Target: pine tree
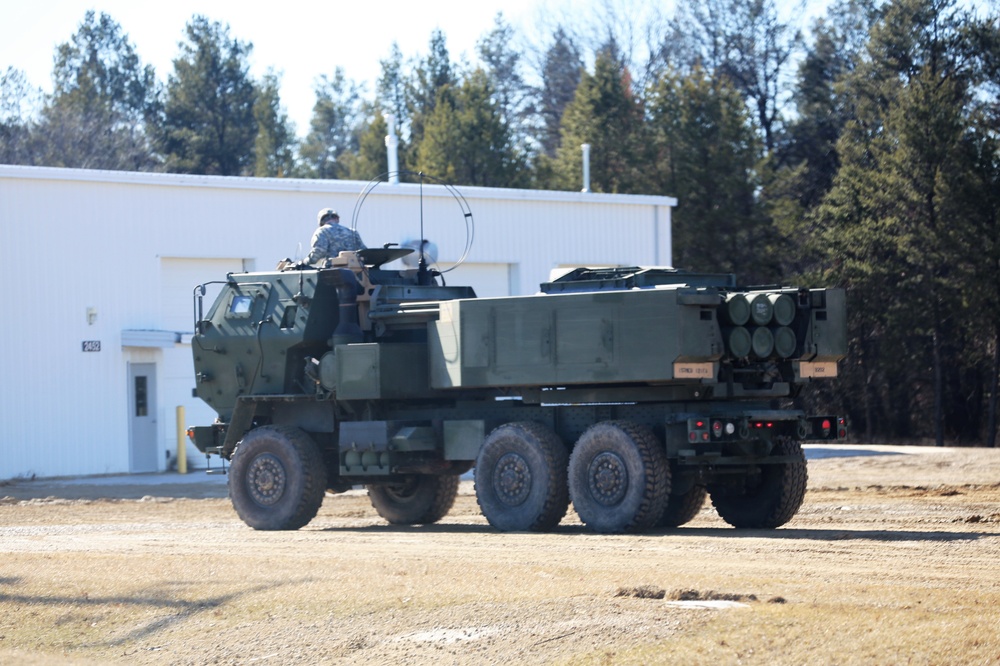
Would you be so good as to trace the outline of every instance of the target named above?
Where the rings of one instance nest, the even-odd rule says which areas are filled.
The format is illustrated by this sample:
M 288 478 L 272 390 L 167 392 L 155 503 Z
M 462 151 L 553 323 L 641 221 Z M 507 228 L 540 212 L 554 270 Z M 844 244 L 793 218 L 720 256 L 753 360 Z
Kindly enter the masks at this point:
M 407 154 L 409 166 L 414 167 L 417 161 L 421 143 L 424 138 L 425 126 L 439 102 L 452 103 L 452 89 L 457 85 L 457 81 L 446 44 L 446 38 L 440 30 L 434 30 L 431 35 L 429 55 L 420 62 L 407 83 L 407 107 L 409 123 L 408 143 L 410 148 Z
M 140 64 L 137 53 L 118 23 L 105 13 L 96 16 L 94 11 L 87 11 L 83 21 L 70 41 L 57 46 L 53 76 L 53 104 L 71 106 L 84 113 L 97 111 L 114 113 L 116 119 L 122 122 L 128 120 L 142 122 L 155 105 L 156 85 L 153 67 Z
M 358 86 L 346 77 L 342 68 L 337 67 L 332 77 L 323 75 L 318 79 L 315 90 L 317 98 L 310 123 L 310 131 L 300 147 L 303 175 L 313 178 L 336 179 L 347 177 L 348 167 L 344 162 L 348 155 L 357 150 L 360 119 L 360 94 Z
M 657 51 L 657 57 L 683 71 L 687 71 L 696 66 L 706 70 L 710 76 L 725 76 L 743 96 L 753 113 L 759 130 L 762 134 L 765 151 L 770 152 L 777 144 L 782 121 L 781 110 L 788 94 L 788 66 L 801 41 L 801 35 L 779 17 L 776 0 L 681 0 L 669 30 Z
M 456 184 L 502 187 L 518 187 L 526 183 L 525 161 L 508 124 L 486 73 L 481 69 L 475 69 L 447 99 L 439 99 L 432 114 L 427 120 L 424 137 L 418 148 L 417 170 Z
M 673 217 L 674 264 L 680 267 L 711 272 L 726 271 L 736 273 L 752 283 L 770 283 L 777 278 L 772 256 L 773 232 L 766 217 L 762 215 L 754 196 L 758 186 L 756 168 L 761 155 L 761 146 L 753 123 L 739 93 L 724 79 L 713 79 L 698 67 L 685 76 L 666 70 L 651 91 L 648 103 L 653 142 L 657 157 L 657 189 L 677 196 L 679 203 Z
M 516 37 L 514 29 L 503 17 L 502 12 L 498 12 L 494 19 L 493 28 L 477 42 L 477 51 L 494 98 L 504 123 L 517 131 L 528 110 L 526 106 L 527 88 L 521 73 L 521 54 L 512 47 Z
M 816 208 L 830 190 L 840 164 L 837 142 L 854 107 L 843 93 L 845 80 L 852 72 L 864 48 L 869 30 L 877 15 L 872 0 L 841 0 L 830 7 L 827 15 L 814 23 L 812 44 L 799 64 L 795 95 L 797 115 L 788 126 L 784 137 L 762 167 L 762 202 L 783 240 L 780 255 L 783 276 L 803 276 L 817 271 L 824 253 L 817 232 Z M 805 281 L 813 281 L 816 276 L 808 276 Z
M 871 0 L 845 0 L 830 9 L 830 19 L 819 19 L 814 27 L 814 38 L 811 47 L 799 64 L 796 91 L 796 120 L 789 125 L 785 143 L 779 151 L 778 161 L 782 165 L 793 166 L 804 165 L 804 172 L 797 195 L 799 202 L 806 211 L 813 209 L 830 189 L 839 164 L 836 148 L 836 143 L 849 116 L 849 108 L 839 91 L 843 81 L 853 70 L 855 61 L 864 45 L 858 44 L 859 34 L 866 37 L 875 15 Z
M 107 14 L 88 11 L 78 29 L 71 39 L 57 47 L 53 75 L 54 90 L 42 110 L 40 123 L 33 136 L 32 149 L 36 163 L 57 166 L 113 169 L 146 170 L 154 168 L 156 164 L 147 136 L 146 123 L 157 108 L 157 87 L 153 68 L 141 64 L 134 48 L 118 24 Z
M 359 133 L 357 153 L 351 153 L 344 155 L 347 166 L 347 177 L 356 180 L 368 181 L 388 172 L 388 160 L 385 139 L 388 133 L 388 124 L 385 117 L 376 105 L 363 114 L 370 119 L 364 122 L 361 127 Z
M 35 127 L 32 117 L 34 108 L 41 97 L 41 91 L 37 91 L 32 88 L 23 72 L 10 67 L 0 75 L 0 163 L 36 165 L 30 144 Z
M 972 130 L 969 135 L 975 157 L 971 191 L 967 195 L 968 200 L 975 203 L 970 207 L 969 214 L 973 237 L 977 239 L 977 252 L 971 280 L 974 285 L 968 305 L 983 328 L 979 348 L 983 350 L 980 366 L 991 367 L 984 388 L 987 405 L 985 441 L 987 446 L 996 447 L 1000 402 L 1000 140 L 1000 17 L 995 14 L 970 26 L 970 38 L 973 51 L 981 57 L 982 79 L 976 89 L 977 104 L 973 114 Z
M 619 58 L 613 42 L 604 48 L 596 55 L 594 75 L 583 72 L 573 100 L 567 105 L 562 122 L 560 143 L 555 162 L 556 186 L 563 189 L 579 189 L 582 164 L 581 144 L 591 144 L 590 162 L 591 190 L 597 192 L 624 193 L 643 193 L 647 185 L 643 170 L 646 160 L 646 148 L 643 103 L 632 91 L 631 75 Z
M 580 81 L 584 66 L 580 50 L 560 25 L 554 33 L 552 43 L 546 51 L 541 75 L 542 85 L 538 92 L 538 107 L 542 122 L 540 141 L 543 154 L 554 158 L 560 139 L 560 132 L 563 115 L 566 107 L 573 99 Z
M 258 129 L 254 146 L 255 162 L 254 175 L 260 177 L 287 177 L 295 172 L 295 136 L 294 127 L 281 104 L 279 95 L 280 79 L 277 74 L 268 71 L 261 82 L 258 96 L 254 108 L 254 116 Z
M 400 135 L 406 120 L 407 105 L 406 78 L 403 70 L 404 64 L 402 54 L 397 43 L 393 42 L 389 58 L 380 61 L 381 72 L 376 83 L 375 103 L 386 113 L 394 116 L 396 132 Z
M 176 172 L 221 175 L 247 175 L 253 172 L 255 162 L 254 149 L 257 127 L 253 112 L 258 90 L 249 75 L 248 60 L 253 44 L 230 38 L 229 27 L 196 15 L 188 24 L 185 31 L 187 41 L 181 43 L 181 54 L 174 62 L 174 71 L 168 79 L 161 133 L 157 140 L 168 170 Z
M 870 434 L 875 434 L 875 424 L 887 424 L 889 433 L 903 437 L 931 432 L 940 446 L 947 436 L 962 437 L 978 429 L 976 412 L 963 398 L 978 393 L 967 379 L 969 335 L 978 328 L 965 304 L 975 287 L 969 282 L 970 257 L 976 257 L 976 239 L 969 225 L 974 161 L 968 139 L 969 115 L 973 98 L 971 85 L 976 69 L 966 36 L 969 17 L 955 8 L 955 0 L 901 0 L 891 5 L 874 27 L 866 55 L 848 83 L 855 102 L 853 119 L 847 122 L 837 148 L 842 162 L 820 213 L 828 229 L 825 238 L 836 277 L 855 294 L 851 327 L 855 371 L 846 382 L 855 386 L 853 405 Z

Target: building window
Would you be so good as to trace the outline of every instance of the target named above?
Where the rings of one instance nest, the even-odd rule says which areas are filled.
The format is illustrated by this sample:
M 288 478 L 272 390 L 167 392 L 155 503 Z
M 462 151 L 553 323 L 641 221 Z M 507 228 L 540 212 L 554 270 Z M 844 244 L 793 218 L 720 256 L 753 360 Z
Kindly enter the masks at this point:
M 135 416 L 140 417 L 144 417 L 148 415 L 148 403 L 147 380 L 147 376 L 135 376 Z

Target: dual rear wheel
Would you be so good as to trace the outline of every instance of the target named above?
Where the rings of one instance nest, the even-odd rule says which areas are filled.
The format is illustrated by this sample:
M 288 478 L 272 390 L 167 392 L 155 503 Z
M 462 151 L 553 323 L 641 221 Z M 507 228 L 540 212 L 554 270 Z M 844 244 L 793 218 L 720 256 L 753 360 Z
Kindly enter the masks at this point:
M 779 438 L 771 455 L 785 457 L 789 462 L 761 465 L 754 472 L 727 484 L 712 484 L 708 488 L 712 503 L 719 515 L 729 524 L 738 528 L 776 528 L 788 522 L 796 514 L 804 499 L 807 482 L 807 466 L 804 453 L 799 442 L 788 438 Z
M 482 512 L 492 526 L 502 531 L 546 531 L 555 527 L 567 512 L 569 500 L 566 476 L 568 454 L 565 444 L 549 427 L 534 422 L 516 422 L 500 426 L 489 434 L 480 449 L 475 468 L 475 488 L 478 503 Z
M 583 433 L 568 456 L 563 441 L 548 427 L 538 423 L 508 423 L 494 430 L 483 444 L 475 467 L 477 500 L 489 524 L 502 531 L 544 531 L 553 529 L 565 514 L 570 500 L 582 522 L 598 533 L 640 532 L 648 529 L 677 527 L 690 521 L 699 513 L 709 493 L 719 516 L 737 528 L 775 528 L 793 518 L 804 498 L 806 483 L 805 459 L 798 441 L 779 439 L 773 454 L 786 460 L 761 466 L 730 484 L 696 485 L 671 495 L 671 469 L 662 444 L 649 427 L 629 421 L 608 421 L 595 424 Z
M 648 427 L 625 421 L 600 422 L 588 429 L 577 442 L 571 456 L 562 440 L 548 426 L 532 422 L 508 423 L 490 433 L 480 450 L 475 469 L 476 494 L 480 508 L 490 524 L 501 531 L 547 531 L 555 527 L 567 512 L 570 500 L 582 521 L 596 531 L 604 533 L 640 531 L 654 526 L 664 513 L 669 492 L 670 474 L 663 447 Z
M 570 457 L 568 473 L 570 494 L 577 514 L 588 527 L 600 533 L 639 532 L 653 527 L 664 512 L 670 490 L 670 472 L 663 446 L 648 427 L 627 421 L 610 421 L 596 424 L 587 429 L 577 442 Z

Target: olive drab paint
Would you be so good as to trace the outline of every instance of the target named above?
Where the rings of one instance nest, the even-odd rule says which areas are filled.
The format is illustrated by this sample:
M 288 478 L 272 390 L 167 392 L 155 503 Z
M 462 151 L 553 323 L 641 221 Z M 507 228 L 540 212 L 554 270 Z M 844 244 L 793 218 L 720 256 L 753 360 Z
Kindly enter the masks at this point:
M 193 351 L 197 395 L 217 411 L 218 422 L 190 429 L 200 450 L 232 460 L 231 496 L 239 515 L 256 529 L 296 529 L 317 513 L 323 490 L 340 491 L 364 483 L 378 512 L 390 522 L 410 524 L 436 521 L 446 514 L 457 491 L 456 477 L 475 466 L 477 499 L 489 522 L 503 530 L 551 529 L 573 503 L 584 522 L 601 533 L 680 525 L 693 517 L 707 493 L 724 519 L 738 527 L 777 527 L 794 517 L 805 491 L 805 463 L 800 444 L 807 440 L 843 440 L 848 433 L 843 418 L 775 407 L 818 379 L 834 378 L 847 350 L 846 297 L 843 289 L 741 288 L 733 275 L 692 273 L 665 268 L 576 269 L 530 296 L 478 299 L 470 286 L 447 286 L 425 269 L 392 270 L 384 267 L 411 250 L 391 248 L 345 252 L 328 268 L 286 264 L 277 271 L 229 275 L 214 305 L 197 304 Z

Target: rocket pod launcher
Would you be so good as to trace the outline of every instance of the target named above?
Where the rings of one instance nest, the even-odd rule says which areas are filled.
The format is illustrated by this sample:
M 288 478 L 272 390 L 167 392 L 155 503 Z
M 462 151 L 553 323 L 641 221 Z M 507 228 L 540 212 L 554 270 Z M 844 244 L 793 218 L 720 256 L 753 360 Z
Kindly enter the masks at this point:
M 199 450 L 230 460 L 230 495 L 240 518 L 256 529 L 298 529 L 313 519 L 326 493 L 366 485 L 374 507 L 389 523 L 430 524 L 445 516 L 455 498 L 459 476 L 475 466 L 477 501 L 490 524 L 501 530 L 549 530 L 559 523 L 571 502 L 586 525 L 601 533 L 676 527 L 694 518 L 708 495 L 721 516 L 735 527 L 778 527 L 794 517 L 805 493 L 806 465 L 800 442 L 846 439 L 845 420 L 834 415 L 809 415 L 788 406 L 808 383 L 834 377 L 847 348 L 845 291 L 789 287 L 741 288 L 729 274 L 699 274 L 666 268 L 578 269 L 545 284 L 536 295 L 481 299 L 467 286 L 447 286 L 429 269 L 393 270 L 385 267 L 411 250 L 383 248 L 343 253 L 326 268 L 286 265 L 282 271 L 228 275 L 208 312 L 197 288 L 193 348 L 197 395 L 219 413 L 217 422 L 188 431 Z
M 844 291 L 784 289 L 738 292 L 728 276 L 694 275 L 670 269 L 628 268 L 596 271 L 581 269 L 557 281 L 541 285 L 542 296 L 441 302 L 438 317 L 430 328 L 431 384 L 439 388 L 490 386 L 495 387 L 648 386 L 687 385 L 696 380 L 711 397 L 735 397 L 748 391 L 790 395 L 803 380 L 820 376 L 836 376 L 836 362 L 845 355 Z

